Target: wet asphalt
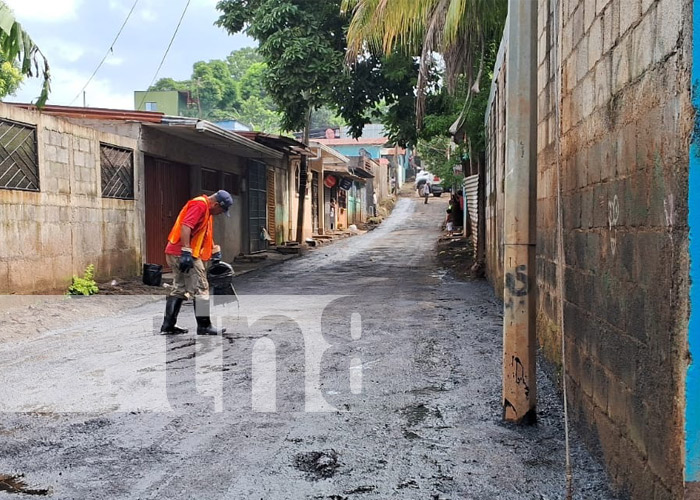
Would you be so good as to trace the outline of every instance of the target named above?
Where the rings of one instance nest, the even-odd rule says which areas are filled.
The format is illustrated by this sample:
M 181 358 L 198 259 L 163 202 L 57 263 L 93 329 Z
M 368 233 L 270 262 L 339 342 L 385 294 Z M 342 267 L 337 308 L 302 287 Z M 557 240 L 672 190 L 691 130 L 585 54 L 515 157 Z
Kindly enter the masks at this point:
M 376 230 L 322 247 L 303 257 L 235 279 L 239 301 L 214 306 L 213 322 L 228 329 L 224 337 L 158 336 L 164 300 L 100 317 L 75 316 L 75 321 L 31 340 L 0 345 L 0 499 L 26 496 L 3 486 L 2 476 L 19 477 L 36 496 L 65 499 L 102 498 L 157 499 L 400 499 L 549 500 L 565 498 L 565 449 L 561 400 L 541 370 L 538 379 L 538 424 L 527 428 L 501 422 L 502 305 L 486 281 L 458 282 L 438 266 L 435 256 L 446 200 L 444 196 L 425 205 L 420 198 L 401 198 L 390 217 Z M 613 499 L 604 470 L 572 433 L 574 499 Z M 195 329 L 191 306 L 184 306 L 179 324 Z

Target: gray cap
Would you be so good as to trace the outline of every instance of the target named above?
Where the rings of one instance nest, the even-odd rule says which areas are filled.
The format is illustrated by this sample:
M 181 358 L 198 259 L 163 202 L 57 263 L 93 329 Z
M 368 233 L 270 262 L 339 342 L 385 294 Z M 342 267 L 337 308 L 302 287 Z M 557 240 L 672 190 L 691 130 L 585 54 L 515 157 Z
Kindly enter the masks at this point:
M 228 217 L 230 217 L 229 209 L 233 204 L 233 199 L 231 195 L 227 191 L 223 190 L 220 190 L 215 193 L 215 198 L 217 203 L 221 206 Z

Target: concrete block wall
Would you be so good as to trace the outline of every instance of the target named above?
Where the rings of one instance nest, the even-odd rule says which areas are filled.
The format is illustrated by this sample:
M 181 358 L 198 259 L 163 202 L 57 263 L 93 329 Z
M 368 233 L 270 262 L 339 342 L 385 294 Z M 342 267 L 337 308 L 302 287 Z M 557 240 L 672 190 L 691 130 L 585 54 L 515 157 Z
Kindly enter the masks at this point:
M 101 198 L 100 141 L 134 150 L 138 147 L 135 140 L 79 126 L 62 119 L 41 114 L 37 112 L 0 104 L 0 116 L 18 122 L 36 126 L 38 154 L 40 191 L 35 192 L 0 189 L 0 271 L 0 293 L 31 293 L 64 292 L 70 284 L 73 274 L 82 274 L 89 264 L 94 264 L 98 278 L 104 279 L 116 275 L 135 275 L 138 271 L 142 232 L 133 201 Z M 135 162 L 134 168 L 137 172 L 141 165 Z
M 612 481 L 633 499 L 683 498 L 683 427 L 688 299 L 688 154 L 694 114 L 690 101 L 692 2 L 685 0 L 538 0 L 538 164 L 537 239 L 538 335 L 544 354 L 561 368 L 561 331 L 557 317 L 558 304 L 563 300 L 566 342 L 569 400 L 574 420 L 602 450 Z M 564 256 L 558 255 L 556 235 L 560 221 L 563 230 Z M 564 288 L 557 287 L 557 265 L 563 256 Z M 557 211 L 557 191 L 560 181 L 563 198 L 561 220 Z M 556 77 L 561 59 L 561 81 Z
M 505 64 L 508 40 L 504 35 L 499 49 L 486 116 L 486 142 L 487 152 L 483 183 L 485 200 L 484 214 L 485 224 L 485 266 L 486 276 L 493 286 L 496 294 L 503 299 L 504 292 L 504 258 L 503 251 L 505 234 L 504 229 L 504 203 L 506 147 L 506 101 L 505 97 L 507 70 Z M 503 34 L 509 33 L 507 25 Z

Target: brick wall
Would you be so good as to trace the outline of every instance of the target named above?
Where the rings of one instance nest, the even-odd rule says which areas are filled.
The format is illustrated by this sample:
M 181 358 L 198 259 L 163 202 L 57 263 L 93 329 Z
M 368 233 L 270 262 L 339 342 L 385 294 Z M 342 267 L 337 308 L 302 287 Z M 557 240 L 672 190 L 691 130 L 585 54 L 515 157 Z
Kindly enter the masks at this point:
M 40 189 L 38 192 L 0 189 L 0 293 L 62 292 L 66 290 L 73 274 L 81 274 L 89 264 L 94 264 L 99 278 L 138 274 L 140 262 L 141 228 L 133 200 L 101 198 L 100 153 L 100 142 L 136 149 L 137 144 L 135 140 L 78 126 L 61 119 L 14 107 L 0 104 L 0 116 L 18 122 L 36 126 Z M 137 173 L 141 167 L 135 157 L 134 167 Z
M 539 0 L 538 81 L 538 160 L 537 243 L 538 336 L 545 355 L 561 367 L 557 306 L 564 301 L 569 399 L 575 423 L 586 430 L 591 441 L 600 444 L 610 475 L 617 486 L 635 499 L 683 498 L 683 408 L 688 299 L 688 230 L 687 223 L 688 155 L 693 116 L 690 100 L 690 38 L 692 19 L 690 0 Z M 564 289 L 557 288 L 557 190 L 560 174 L 563 197 Z M 562 61 L 561 87 L 557 86 L 557 55 Z M 561 5 L 562 32 L 553 12 Z M 560 103 L 560 123 L 555 108 Z

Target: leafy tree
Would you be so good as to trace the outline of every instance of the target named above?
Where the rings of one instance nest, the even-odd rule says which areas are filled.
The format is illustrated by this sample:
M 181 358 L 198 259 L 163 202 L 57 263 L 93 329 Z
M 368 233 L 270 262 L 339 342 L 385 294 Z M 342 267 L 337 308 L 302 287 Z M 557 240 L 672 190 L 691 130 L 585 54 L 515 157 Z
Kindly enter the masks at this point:
M 340 117 L 328 106 L 322 106 L 312 112 L 310 129 L 323 129 L 340 127 L 345 125 L 345 121 Z
M 15 19 L 13 13 L 5 3 L 0 0 L 0 60 L 11 63 L 15 61 L 19 62 L 19 71 L 22 76 L 41 76 L 43 80 L 42 89 L 36 103 L 38 107 L 42 107 L 47 101 L 50 90 L 50 69 L 47 60 L 38 47 Z
M 258 51 L 257 48 L 246 47 L 233 51 L 231 53 L 226 59 L 230 72 L 232 78 L 237 81 L 241 79 L 253 64 L 261 63 L 265 62 L 262 56 Z
M 281 130 L 280 126 L 281 120 L 281 113 L 270 109 L 269 103 L 256 96 L 252 96 L 242 102 L 238 114 L 238 120 L 252 127 L 252 129 L 270 133 L 280 134 Z
M 298 130 L 306 126 L 309 111 L 331 101 L 332 91 L 344 77 L 343 66 L 345 44 L 344 23 L 339 14 L 340 0 L 220 0 L 216 8 L 223 13 L 216 23 L 232 34 L 244 31 L 259 42 L 259 51 L 267 65 L 263 73 L 265 87 L 282 114 L 282 129 L 287 130 Z
M 214 110 L 232 111 L 239 102 L 237 85 L 231 77 L 228 66 L 225 62 L 218 60 L 213 60 L 208 62 L 201 61 L 194 64 L 193 68 L 192 83 L 194 90 L 193 95 L 199 102 L 199 109 L 202 118 L 208 118 Z
M 176 81 L 171 78 L 162 78 L 155 82 L 155 84 L 148 88 L 148 91 L 187 91 L 191 89 L 191 80 L 181 81 Z
M 0 99 L 15 92 L 18 88 L 23 78 L 19 69 L 13 64 L 7 61 L 5 61 L 0 64 Z
M 267 92 L 264 86 L 264 73 L 266 69 L 266 64 L 263 62 L 257 62 L 250 65 L 240 78 L 239 81 L 240 94 L 242 99 L 247 99 L 254 95 L 263 99 L 267 97 Z
M 390 54 L 398 47 L 409 53 L 420 53 L 420 70 L 418 74 L 416 115 L 418 124 L 424 115 L 424 106 L 430 83 L 428 70 L 435 52 L 441 53 L 445 63 L 445 80 L 449 89 L 455 90 L 460 75 L 465 76 L 470 87 L 478 93 L 481 77 L 488 66 L 484 64 L 486 48 L 492 40 L 500 40 L 507 12 L 507 0 L 394 0 L 390 2 L 383 0 L 343 0 L 343 9 L 353 14 L 348 33 L 349 55 L 360 58 L 368 49 Z

